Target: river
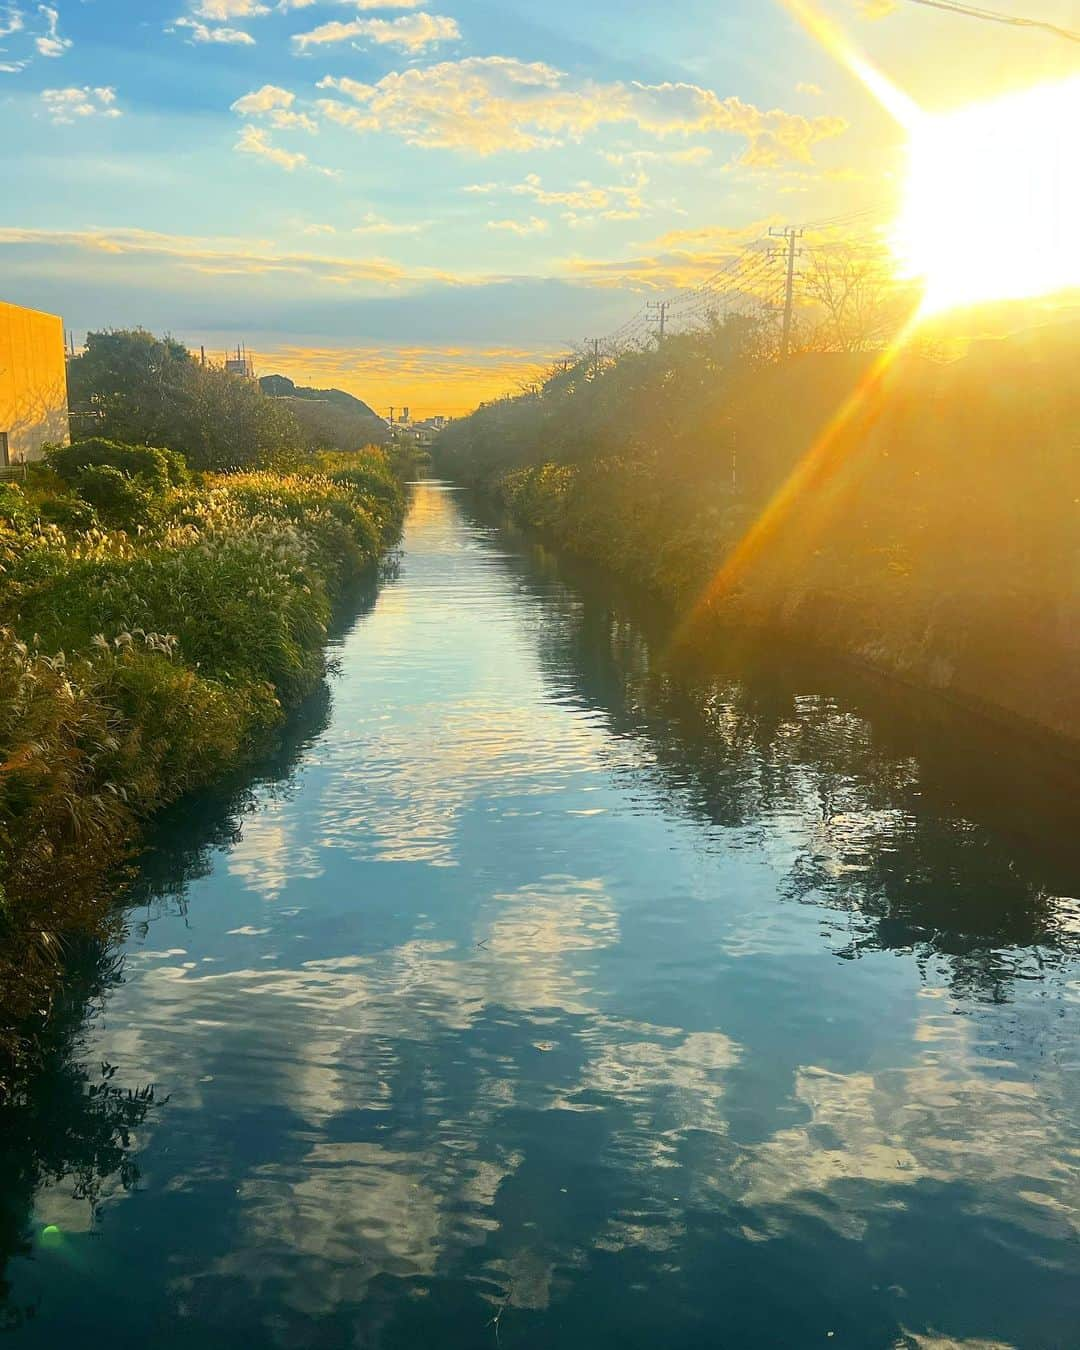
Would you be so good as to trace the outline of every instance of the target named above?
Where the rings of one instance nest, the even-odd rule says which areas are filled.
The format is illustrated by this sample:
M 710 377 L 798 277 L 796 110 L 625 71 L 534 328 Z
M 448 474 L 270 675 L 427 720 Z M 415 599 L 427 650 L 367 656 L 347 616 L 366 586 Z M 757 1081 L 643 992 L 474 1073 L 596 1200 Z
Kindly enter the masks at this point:
M 523 539 L 482 519 L 452 487 L 418 484 L 397 569 L 333 642 L 335 671 L 255 777 L 176 808 L 156 829 L 138 877 L 121 957 L 97 955 L 56 1049 L 4 1140 L 1 1312 L 16 1347 L 385 1348 L 809 1347 L 1047 1350 L 1080 1344 L 1080 891 L 1072 773 L 949 711 L 743 644 L 700 669 L 685 669 L 610 583 L 578 578 Z

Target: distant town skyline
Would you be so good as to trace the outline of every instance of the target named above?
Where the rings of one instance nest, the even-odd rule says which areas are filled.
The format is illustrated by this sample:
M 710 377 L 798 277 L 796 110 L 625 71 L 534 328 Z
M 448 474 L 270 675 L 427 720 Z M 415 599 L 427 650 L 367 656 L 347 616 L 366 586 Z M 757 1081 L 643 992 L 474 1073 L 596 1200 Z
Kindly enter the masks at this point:
M 348 390 L 380 410 L 407 401 L 418 415 L 460 413 L 517 385 L 571 343 L 614 330 L 645 299 L 700 279 L 767 226 L 866 210 L 866 230 L 893 212 L 905 136 L 867 92 L 774 0 L 688 0 L 658 15 L 645 1 L 393 0 L 0 0 L 0 108 L 6 207 L 0 226 L 5 300 L 59 314 L 79 341 L 88 328 L 142 325 L 217 353 L 243 339 L 261 371 Z M 1076 49 L 1035 32 L 973 22 L 900 0 L 833 0 L 822 7 L 894 82 L 927 108 L 942 110 L 1070 73 Z M 1012 12 L 1067 24 L 1072 0 L 1012 0 Z

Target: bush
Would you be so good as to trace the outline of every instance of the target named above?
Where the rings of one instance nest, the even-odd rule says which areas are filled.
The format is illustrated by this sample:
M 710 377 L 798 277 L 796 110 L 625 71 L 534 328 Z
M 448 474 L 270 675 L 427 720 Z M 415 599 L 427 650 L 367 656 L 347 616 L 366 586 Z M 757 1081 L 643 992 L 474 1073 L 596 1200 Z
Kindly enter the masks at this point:
M 28 529 L 36 518 L 33 507 L 19 487 L 13 484 L 0 484 L 0 519 L 16 529 Z
M 46 462 L 65 482 L 76 483 L 84 470 L 96 467 L 111 467 L 129 478 L 141 480 L 154 495 L 164 494 L 169 488 L 187 483 L 189 476 L 183 456 L 171 450 L 147 446 L 123 444 L 101 438 L 89 438 L 64 446 L 50 446 L 46 452 Z
M 99 464 L 82 469 L 75 479 L 75 487 L 80 497 L 99 513 L 104 521 L 119 529 L 131 529 L 145 524 L 149 521 L 155 494 L 142 481 L 125 475 L 122 471 L 107 464 Z
M 75 496 L 50 496 L 41 501 L 38 508 L 38 513 L 41 519 L 58 526 L 67 533 L 84 533 L 97 527 L 99 523 L 97 514 L 93 506 L 87 501 Z
M 405 499 L 401 479 L 395 472 L 387 452 L 375 447 L 369 447 L 363 450 L 349 453 L 325 452 L 314 457 L 313 468 L 336 484 L 349 489 L 376 519 L 384 533 L 396 528 L 403 516 Z

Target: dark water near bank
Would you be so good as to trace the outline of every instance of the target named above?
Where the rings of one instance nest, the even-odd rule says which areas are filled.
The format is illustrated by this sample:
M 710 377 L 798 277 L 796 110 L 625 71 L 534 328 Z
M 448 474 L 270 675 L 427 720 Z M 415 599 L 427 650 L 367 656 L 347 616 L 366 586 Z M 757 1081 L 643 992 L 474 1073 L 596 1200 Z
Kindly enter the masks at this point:
M 102 971 L 90 1018 L 5 1120 L 2 1316 L 16 1346 L 393 1348 L 598 1347 L 1072 1347 L 1080 1345 L 1080 880 L 1074 775 L 951 713 L 753 651 L 718 653 L 708 676 L 678 669 L 610 593 L 577 583 L 523 543 L 476 520 L 452 490 L 419 486 L 399 571 L 340 641 L 330 698 L 313 699 L 257 782 L 189 804 L 165 821 L 147 858 L 121 970 Z

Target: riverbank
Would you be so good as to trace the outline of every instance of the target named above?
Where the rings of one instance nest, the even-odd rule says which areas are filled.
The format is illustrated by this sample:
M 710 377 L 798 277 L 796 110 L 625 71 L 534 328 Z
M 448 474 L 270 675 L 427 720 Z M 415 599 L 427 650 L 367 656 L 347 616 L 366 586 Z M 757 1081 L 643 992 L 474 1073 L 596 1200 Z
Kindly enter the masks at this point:
M 807 1341 L 861 1347 L 1067 1344 L 1076 1321 L 1074 1156 L 1080 1141 L 1073 990 L 1078 976 L 1076 850 L 1051 817 L 1072 799 L 1044 776 L 1004 761 L 998 737 L 958 731 L 953 711 L 928 698 L 929 725 L 884 694 L 877 704 L 768 650 L 755 665 L 702 659 L 700 678 L 671 660 L 658 607 L 625 603 L 627 588 L 475 513 L 465 494 L 429 481 L 417 485 L 396 565 L 367 612 L 332 638 L 333 676 L 283 729 L 281 750 L 225 786 L 180 801 L 148 830 L 124 944 L 82 976 L 91 1011 L 52 1024 L 67 1035 L 0 1120 L 0 1319 L 23 1350 L 118 1336 L 121 1348 L 371 1344 L 491 1346 L 500 1308 L 502 1343 L 576 1349 L 734 1343 L 755 1350 Z
M 10 1063 L 47 1015 L 70 940 L 106 935 L 114 911 L 107 881 L 155 810 L 236 767 L 319 681 L 331 608 L 352 579 L 373 568 L 401 529 L 406 495 L 385 454 L 371 450 L 351 455 L 324 455 L 300 473 L 255 472 L 203 476 L 136 503 L 142 518 L 123 530 L 97 516 L 88 526 L 84 502 L 40 470 L 25 489 L 6 489 L 0 530 L 4 579 L 0 601 L 0 987 L 0 1054 Z
M 569 394 L 554 387 L 506 406 L 492 405 L 453 427 L 438 449 L 441 469 L 495 498 L 518 521 L 562 549 L 633 579 L 680 615 L 680 637 L 689 640 L 717 624 L 785 635 L 1040 734 L 1070 753 L 1080 751 L 1080 538 L 1075 512 L 1080 486 L 1073 443 L 1078 397 L 1063 368 L 1066 346 L 1015 341 L 944 366 L 912 355 L 886 366 L 871 356 L 812 354 L 785 364 L 767 363 L 717 371 L 714 406 L 695 421 L 668 407 L 674 434 L 664 444 L 635 432 L 621 404 L 602 392 L 637 355 L 622 358 Z

